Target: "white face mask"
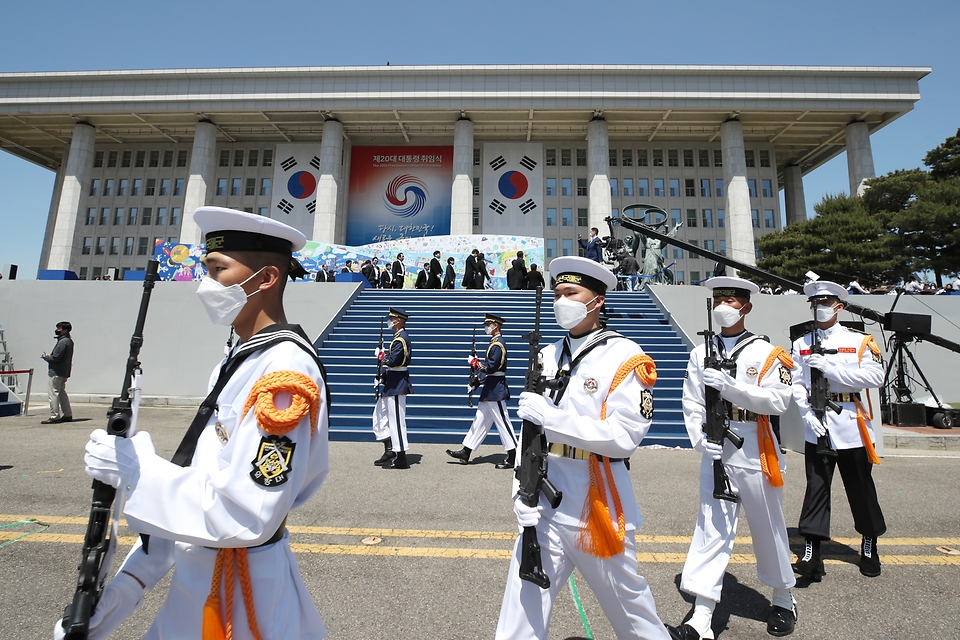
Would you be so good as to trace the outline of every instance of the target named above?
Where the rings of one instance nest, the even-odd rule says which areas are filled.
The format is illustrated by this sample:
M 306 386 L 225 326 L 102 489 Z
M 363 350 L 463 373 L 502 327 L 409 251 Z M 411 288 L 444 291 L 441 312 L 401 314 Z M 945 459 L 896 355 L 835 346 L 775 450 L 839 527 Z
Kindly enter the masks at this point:
M 818 305 L 816 308 L 816 317 L 818 322 L 823 323 L 829 322 L 836 314 L 837 310 L 832 307 Z
M 728 328 L 737 324 L 741 317 L 740 310 L 726 304 L 719 304 L 713 311 L 713 319 L 721 328 Z
M 484 330 L 486 335 L 488 335 L 488 336 L 493 334 L 493 325 L 485 325 Z
M 587 304 L 596 300 L 598 296 L 596 296 L 586 303 L 579 302 L 565 297 L 560 298 L 554 302 L 553 307 L 556 320 L 558 325 L 567 330 L 574 328 L 584 320 L 588 315 Z
M 229 286 L 224 286 L 209 276 L 203 278 L 197 290 L 197 294 L 203 306 L 214 324 L 230 326 L 239 314 L 249 297 L 259 292 L 259 288 L 248 296 L 241 286 L 259 274 L 263 269 L 263 267 L 242 283 Z

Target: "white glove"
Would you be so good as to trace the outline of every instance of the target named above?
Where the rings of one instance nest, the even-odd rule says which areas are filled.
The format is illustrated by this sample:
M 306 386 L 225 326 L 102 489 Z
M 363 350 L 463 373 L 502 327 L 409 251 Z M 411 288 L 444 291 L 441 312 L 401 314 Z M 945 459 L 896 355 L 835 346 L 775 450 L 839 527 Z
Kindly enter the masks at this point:
M 703 449 L 705 454 L 713 461 L 718 461 L 722 459 L 723 446 L 722 444 L 718 444 L 711 442 L 705 438 L 703 442 Z
M 143 604 L 143 589 L 136 579 L 120 572 L 105 588 L 90 620 L 88 640 L 104 640 Z M 54 629 L 54 640 L 63 640 L 65 633 L 62 626 L 62 620 L 57 620 Z
M 830 367 L 830 363 L 824 354 L 811 354 L 807 360 L 808 366 L 825 372 Z
M 540 519 L 540 512 L 539 505 L 536 507 L 530 507 L 518 495 L 514 497 L 514 510 L 517 517 L 519 527 L 536 526 Z
M 121 570 L 128 572 L 144 583 L 146 591 L 152 590 L 156 585 L 170 570 L 173 566 L 175 541 L 154 536 L 150 536 L 148 545 L 149 553 L 145 553 L 139 543 L 132 548 L 121 566 Z
M 122 484 L 127 485 L 135 484 L 139 474 L 139 455 L 156 455 L 149 433 L 139 432 L 131 438 L 125 438 L 109 435 L 102 428 L 91 432 L 90 439 L 85 448 L 87 453 L 84 458 L 87 474 L 93 478 L 117 488 Z
M 374 349 L 374 355 L 375 357 L 379 357 L 379 356 L 384 350 L 378 347 Z
M 544 397 L 538 394 L 527 392 L 522 392 L 519 398 L 519 405 L 517 413 L 522 420 L 528 420 L 538 425 L 545 426 L 554 422 L 562 412 L 554 405 Z
M 722 393 L 728 387 L 732 387 L 736 386 L 736 380 L 724 371 L 711 368 L 706 368 L 703 373 L 703 380 L 705 385 L 718 390 Z
M 827 430 L 818 418 L 814 415 L 808 415 L 804 420 L 805 423 L 819 438 L 827 434 Z

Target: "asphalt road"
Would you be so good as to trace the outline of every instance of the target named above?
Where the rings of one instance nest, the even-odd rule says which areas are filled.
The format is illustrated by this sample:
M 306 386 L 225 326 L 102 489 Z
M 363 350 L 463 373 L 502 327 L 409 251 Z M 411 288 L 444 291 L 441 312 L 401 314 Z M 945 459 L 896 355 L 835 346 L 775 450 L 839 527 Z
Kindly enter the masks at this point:
M 516 526 L 510 503 L 510 473 L 493 468 L 502 455 L 496 447 L 483 447 L 471 466 L 451 465 L 442 445 L 413 445 L 410 471 L 380 470 L 370 464 L 382 450 L 375 444 L 331 443 L 331 474 L 318 494 L 288 519 L 302 573 L 332 638 L 345 640 L 422 638 L 469 639 L 493 638 Z M 945 456 L 887 457 L 874 473 L 889 529 L 880 546 L 884 574 L 871 580 L 860 575 L 856 566 L 858 542 L 838 475 L 834 495 L 834 542 L 824 548 L 829 558 L 824 582 L 795 589 L 800 614 L 795 638 L 960 638 L 960 555 L 947 555 L 936 547 L 960 548 L 960 458 Z M 82 450 L 90 430 L 104 425 L 105 406 L 77 405 L 73 424 L 41 426 L 42 416 L 0 418 L 0 612 L 0 640 L 51 637 L 52 626 L 72 596 L 84 527 L 89 512 L 90 484 L 83 471 Z M 649 580 L 662 620 L 677 625 L 690 610 L 693 600 L 678 590 L 679 577 L 697 512 L 698 455 L 691 451 L 641 450 L 633 457 L 632 481 L 646 523 L 638 535 L 639 570 Z M 719 638 L 766 638 L 765 625 L 771 590 L 758 582 L 744 517 L 713 624 Z M 140 427 L 151 432 L 159 453 L 171 456 L 193 411 L 175 408 L 143 408 Z M 589 638 L 569 588 L 559 597 L 552 619 L 551 638 Z M 802 457 L 789 453 L 784 506 L 789 527 L 796 524 L 803 492 Z M 147 596 L 145 605 L 116 632 L 115 638 L 141 638 L 163 598 L 169 578 Z M 613 634 L 587 584 L 575 573 L 584 614 L 594 638 L 614 638 Z M 362 542 L 372 537 L 381 539 L 376 545 Z M 24 516 L 39 522 L 17 523 Z

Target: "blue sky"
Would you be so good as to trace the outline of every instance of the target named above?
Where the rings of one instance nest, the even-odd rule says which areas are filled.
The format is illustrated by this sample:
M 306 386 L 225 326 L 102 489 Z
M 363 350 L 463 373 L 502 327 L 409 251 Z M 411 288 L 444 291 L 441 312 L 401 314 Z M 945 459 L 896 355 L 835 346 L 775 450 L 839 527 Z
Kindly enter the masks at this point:
M 93 1 L 81 7 L 72 2 L 18 3 L 4 7 L 4 34 L 0 42 L 0 71 L 36 71 L 177 68 L 409 64 L 559 64 L 572 63 L 928 66 L 934 71 L 920 83 L 921 98 L 915 110 L 871 137 L 877 174 L 920 166 L 924 154 L 960 128 L 960 52 L 956 44 L 956 25 L 960 23 L 960 2 L 821 1 L 789 2 L 752 1 L 735 3 L 693 2 L 508 2 L 468 3 L 417 1 L 390 4 L 363 0 L 338 3 L 189 2 L 174 0 L 159 3 Z M 0 264 L 19 263 L 21 278 L 35 278 L 53 183 L 53 173 L 0 151 Z M 848 191 L 846 158 L 843 154 L 804 178 L 808 213 L 824 195 Z

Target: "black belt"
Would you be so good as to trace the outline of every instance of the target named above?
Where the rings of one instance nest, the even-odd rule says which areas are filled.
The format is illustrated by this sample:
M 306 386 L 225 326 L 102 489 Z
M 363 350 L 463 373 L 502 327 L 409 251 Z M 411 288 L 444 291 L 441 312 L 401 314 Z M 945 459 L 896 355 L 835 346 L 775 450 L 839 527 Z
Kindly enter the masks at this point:
M 830 393 L 830 399 L 836 402 L 853 402 L 861 399 L 860 392 L 855 392 L 853 393 Z
M 737 422 L 756 422 L 760 414 L 741 408 L 730 405 L 727 411 L 727 417 L 731 420 Z
M 275 533 L 266 541 L 260 544 L 249 547 L 247 548 L 258 548 L 273 544 L 281 540 L 283 537 L 286 527 L 286 517 L 283 521 Z M 220 549 L 217 547 L 206 547 L 204 548 L 216 549 Z
M 601 463 L 604 459 L 604 456 L 582 449 L 563 444 L 555 443 L 548 444 L 548 453 L 555 456 L 581 460 L 589 460 L 591 456 L 595 456 Z M 611 463 L 618 462 L 622 462 L 626 460 L 625 458 L 607 458 Z

